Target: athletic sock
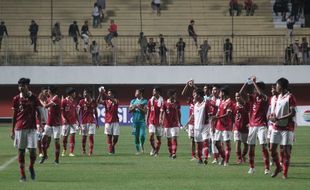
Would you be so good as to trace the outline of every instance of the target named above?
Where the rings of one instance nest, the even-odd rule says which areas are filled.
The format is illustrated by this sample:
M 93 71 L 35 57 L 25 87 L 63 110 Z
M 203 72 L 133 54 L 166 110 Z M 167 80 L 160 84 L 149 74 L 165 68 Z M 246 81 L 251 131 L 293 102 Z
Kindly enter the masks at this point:
M 25 172 L 25 149 L 19 149 L 18 156 L 18 160 L 19 164 L 20 172 L 21 177 L 26 177 Z
M 90 135 L 89 136 L 89 154 L 92 154 L 93 153 L 94 141 L 94 135 L 92 134 Z
M 30 153 L 29 157 L 30 155 L 30 161 L 29 168 L 33 168 L 36 160 L 36 152 L 31 150 Z
M 55 142 L 55 161 L 59 161 L 60 149 L 60 143 L 59 142 Z
M 270 167 L 269 153 L 266 147 L 263 147 L 262 151 L 263 157 L 265 168 L 266 169 L 268 169 L 269 171 Z
M 177 139 L 172 139 L 172 154 L 176 154 L 177 150 Z
M 66 152 L 67 149 L 67 146 L 68 136 L 63 136 L 63 148 Z
M 83 135 L 82 138 L 82 150 L 84 154 L 86 151 L 86 146 L 87 136 Z
M 108 149 L 109 153 L 112 153 L 113 149 L 112 142 L 112 135 L 107 135 L 107 139 Z
M 253 148 L 254 149 L 250 149 L 249 154 L 249 163 L 251 168 L 254 168 L 255 167 L 254 163 L 255 153 L 255 149 Z
M 203 146 L 203 142 L 197 142 L 197 154 L 198 160 L 202 160 L 202 154 Z
M 154 134 L 151 134 L 150 137 L 149 142 L 150 140 L 150 144 L 153 150 L 156 150 L 154 136 Z
M 161 145 L 161 139 L 158 139 L 156 145 L 156 153 L 160 153 L 159 152 Z
M 172 155 L 172 139 L 170 138 L 168 138 L 167 141 L 168 150 L 170 155 Z
M 74 154 L 72 153 L 74 153 L 75 143 L 75 134 L 71 134 L 70 137 L 70 153 Z
M 225 162 L 228 163 L 229 163 L 231 148 L 230 142 L 229 144 L 226 144 L 225 153 Z
M 209 140 L 207 140 L 203 142 L 203 153 L 206 160 L 208 159 L 209 153 Z

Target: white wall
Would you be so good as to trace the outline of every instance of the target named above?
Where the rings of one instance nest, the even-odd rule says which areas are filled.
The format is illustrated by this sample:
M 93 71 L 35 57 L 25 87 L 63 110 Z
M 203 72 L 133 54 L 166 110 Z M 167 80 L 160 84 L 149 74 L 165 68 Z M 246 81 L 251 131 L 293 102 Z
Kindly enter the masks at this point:
M 0 84 L 16 84 L 18 79 L 22 77 L 26 77 L 31 78 L 31 83 L 34 84 L 182 84 L 191 78 L 195 79 L 195 83 L 212 83 L 229 84 L 244 83 L 248 77 L 254 74 L 257 76 L 258 80 L 262 80 L 266 83 L 274 83 L 279 77 L 286 77 L 291 83 L 300 84 L 310 83 L 310 66 L 0 66 Z

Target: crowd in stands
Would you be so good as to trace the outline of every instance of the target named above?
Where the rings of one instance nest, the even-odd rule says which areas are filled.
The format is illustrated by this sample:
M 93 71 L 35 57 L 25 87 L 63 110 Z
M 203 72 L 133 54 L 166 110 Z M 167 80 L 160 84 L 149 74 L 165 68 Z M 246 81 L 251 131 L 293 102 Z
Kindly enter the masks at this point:
M 305 0 L 275 0 L 275 2 L 273 6 L 273 10 L 276 16 L 277 16 L 280 14 L 281 14 L 282 20 L 284 23 L 287 19 L 287 14 L 291 14 L 288 16 L 292 16 L 294 19 L 294 21 L 298 21 L 302 15 L 303 13 L 303 11 Z M 288 5 L 290 4 L 291 6 Z
M 229 10 L 230 16 L 240 16 L 242 12 L 242 10 L 245 10 L 246 16 L 253 16 L 255 11 L 258 8 L 257 4 L 254 3 L 253 0 L 244 0 L 244 4 L 239 3 L 239 1 L 237 0 L 229 0 Z
M 302 39 L 302 41 L 300 44 L 298 39 L 295 39 L 295 42 L 290 44 L 285 50 L 285 64 L 289 65 L 293 64 L 294 65 L 305 64 L 309 64 L 309 51 L 310 51 L 307 40 L 304 36 Z

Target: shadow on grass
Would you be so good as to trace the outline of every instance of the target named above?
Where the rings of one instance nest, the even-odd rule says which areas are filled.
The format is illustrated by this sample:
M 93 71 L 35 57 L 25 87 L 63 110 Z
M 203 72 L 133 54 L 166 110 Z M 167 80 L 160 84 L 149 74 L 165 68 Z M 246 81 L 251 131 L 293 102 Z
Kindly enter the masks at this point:
M 310 163 L 293 163 L 289 166 L 291 167 L 304 168 L 309 168 L 310 167 Z

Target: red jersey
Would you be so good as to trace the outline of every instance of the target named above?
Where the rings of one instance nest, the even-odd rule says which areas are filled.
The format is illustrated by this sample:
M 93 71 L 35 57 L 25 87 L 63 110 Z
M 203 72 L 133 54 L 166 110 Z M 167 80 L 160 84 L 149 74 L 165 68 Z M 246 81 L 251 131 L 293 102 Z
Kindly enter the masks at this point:
M 266 99 L 262 98 L 257 95 L 251 95 L 249 98 L 250 108 L 249 115 L 249 127 L 267 126 L 267 114 L 269 106 L 269 103 L 267 97 Z
M 65 120 L 64 124 L 73 125 L 77 123 L 77 106 L 75 101 L 68 98 L 66 98 L 62 100 L 61 105 L 62 113 L 63 117 Z
M 15 130 L 28 129 L 36 129 L 36 111 L 40 105 L 40 104 L 39 100 L 35 96 L 31 94 L 27 97 L 23 97 L 23 96 L 24 95 L 20 94 L 13 98 L 13 105 L 12 109 L 13 109 L 15 114 L 14 116 L 16 119 Z
M 247 103 L 244 105 L 242 105 L 237 102 L 235 105 L 234 113 L 235 115 L 234 126 L 234 130 L 238 131 L 242 133 L 248 133 L 249 115 L 249 104 Z
M 117 32 L 117 25 L 115 24 L 111 24 L 109 29 L 107 30 L 112 33 Z
M 49 108 L 48 106 L 48 114 L 47 125 L 57 127 L 62 125 L 61 108 L 61 101 L 57 94 L 54 97 L 50 98 L 47 100 L 47 104 L 53 103 L 52 104 Z
M 216 129 L 220 131 L 230 131 L 232 130 L 233 122 L 233 117 L 231 115 L 226 117 L 218 119 L 216 123 Z M 221 100 L 220 104 L 218 108 L 218 111 L 217 116 L 219 117 L 226 114 L 228 111 L 233 112 L 233 108 L 234 104 L 232 100 L 229 98 L 225 100 Z
M 118 104 L 116 103 L 114 103 L 110 100 L 103 100 L 102 103 L 104 105 L 105 109 L 105 123 L 109 123 L 109 124 L 117 122 L 119 122 L 118 111 Z
M 210 100 L 210 113 L 213 117 L 214 116 L 217 114 L 218 108 L 220 101 L 219 99 L 212 97 Z
M 162 108 L 161 112 L 162 110 L 165 114 L 164 123 L 164 128 L 168 128 L 179 127 L 179 118 L 181 117 L 180 112 L 180 105 L 178 101 L 173 102 L 173 103 L 168 100 L 166 101 L 165 101 L 162 107 Z
M 95 101 L 93 99 L 91 102 L 87 102 L 87 100 L 85 99 L 81 99 L 79 103 L 81 118 L 82 116 L 82 124 L 95 123 L 95 118 L 94 113 L 95 115 L 95 109 L 97 109 L 97 105 Z
M 148 120 L 148 125 L 152 125 L 151 124 L 157 127 L 158 125 L 159 127 L 159 122 L 160 112 L 163 102 L 162 98 L 157 99 L 153 97 L 150 100 L 149 98 L 148 105 L 147 104 L 149 113 Z

